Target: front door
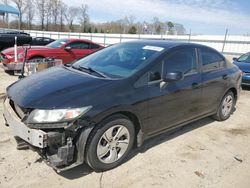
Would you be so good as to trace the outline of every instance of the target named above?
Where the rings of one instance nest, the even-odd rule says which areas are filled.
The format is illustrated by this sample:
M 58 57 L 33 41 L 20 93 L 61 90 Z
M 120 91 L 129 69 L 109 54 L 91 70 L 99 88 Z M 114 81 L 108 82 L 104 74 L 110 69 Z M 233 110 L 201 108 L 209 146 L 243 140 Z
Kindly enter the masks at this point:
M 84 57 L 92 52 L 92 49 L 90 49 L 90 43 L 78 41 L 77 42 L 73 42 L 67 45 L 67 47 L 71 47 L 71 49 L 67 50 L 65 50 L 67 54 L 67 58 L 66 62 L 63 63 L 69 63 L 73 61 L 75 61 L 83 57 Z
M 196 48 L 182 48 L 174 51 L 167 55 L 163 60 L 161 64 L 156 66 L 152 72 L 150 73 L 149 92 L 150 97 L 148 105 L 148 122 L 147 131 L 152 134 L 159 132 L 163 130 L 192 119 L 200 115 L 200 108 L 199 104 L 201 97 L 201 91 L 200 87 L 201 81 L 201 75 L 198 66 Z M 176 72 L 174 71 L 179 71 L 184 74 L 184 78 L 178 81 L 169 83 L 164 83 L 161 78 L 157 80 L 155 75 L 159 75 L 161 71 L 161 77 L 171 72 Z M 160 71 L 157 74 L 157 68 Z

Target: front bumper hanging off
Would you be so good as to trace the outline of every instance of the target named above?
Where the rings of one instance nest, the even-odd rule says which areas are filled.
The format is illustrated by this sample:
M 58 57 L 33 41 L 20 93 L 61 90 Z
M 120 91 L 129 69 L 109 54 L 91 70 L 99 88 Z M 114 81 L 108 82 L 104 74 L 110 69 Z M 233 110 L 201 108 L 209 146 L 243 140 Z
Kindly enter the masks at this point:
M 39 148 L 43 148 L 47 147 L 47 140 L 48 138 L 47 133 L 41 130 L 32 129 L 28 128 L 25 124 L 20 121 L 20 119 L 10 105 L 9 99 L 7 98 L 4 103 L 3 114 L 5 118 L 6 122 L 12 130 L 13 134 L 18 137 L 24 140 L 31 145 Z
M 57 172 L 63 171 L 74 167 L 83 163 L 83 160 L 77 160 L 74 164 L 75 145 L 72 141 L 72 137 L 65 137 L 65 133 L 58 132 L 54 131 L 52 132 L 50 131 L 46 132 L 42 130 L 38 129 L 33 129 L 28 127 L 23 123 L 10 104 L 10 101 L 7 97 L 4 102 L 3 109 L 3 113 L 6 123 L 11 129 L 14 136 L 20 138 L 25 141 L 32 146 L 37 148 L 44 152 L 44 156 L 47 160 L 46 163 L 50 166 L 57 170 Z

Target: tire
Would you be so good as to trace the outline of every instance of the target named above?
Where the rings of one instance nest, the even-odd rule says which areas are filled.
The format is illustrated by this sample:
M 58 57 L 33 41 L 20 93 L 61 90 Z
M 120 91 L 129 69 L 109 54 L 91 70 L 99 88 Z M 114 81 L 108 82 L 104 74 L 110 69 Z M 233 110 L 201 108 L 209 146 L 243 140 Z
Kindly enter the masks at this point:
M 134 125 L 126 116 L 120 115 L 114 115 L 100 123 L 91 133 L 87 143 L 86 150 L 86 160 L 89 166 L 97 172 L 109 170 L 114 168 L 120 165 L 126 158 L 133 145 L 135 136 Z
M 41 61 L 46 58 L 38 56 L 36 56 L 34 57 L 30 58 L 28 61 L 40 62 Z
M 232 113 L 233 110 L 235 106 L 235 97 L 232 91 L 228 91 L 224 96 L 221 102 L 216 114 L 212 117 L 215 119 L 219 121 L 223 121 L 228 119 Z
M 15 71 L 13 70 L 5 70 L 5 74 L 6 73 L 13 76 L 14 74 L 15 76 Z

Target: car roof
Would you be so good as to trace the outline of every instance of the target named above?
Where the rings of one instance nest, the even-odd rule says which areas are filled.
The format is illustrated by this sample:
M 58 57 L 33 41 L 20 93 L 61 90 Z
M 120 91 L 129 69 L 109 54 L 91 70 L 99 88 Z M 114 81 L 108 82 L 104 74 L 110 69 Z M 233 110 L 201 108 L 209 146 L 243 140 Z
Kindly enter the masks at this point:
M 64 38 L 60 39 L 57 40 L 68 40 L 69 42 L 73 42 L 77 41 L 86 42 L 93 43 L 91 40 L 83 39 L 67 38 Z
M 193 43 L 180 41 L 170 40 L 161 40 L 163 39 L 155 40 L 156 39 L 152 40 L 148 39 L 146 40 L 138 40 L 126 42 L 127 43 L 136 44 L 140 44 L 156 46 L 166 48 L 164 49 L 169 49 L 171 48 L 184 46 L 197 47 L 204 47 L 209 48 L 215 50 L 215 49 L 209 47 L 204 45 Z

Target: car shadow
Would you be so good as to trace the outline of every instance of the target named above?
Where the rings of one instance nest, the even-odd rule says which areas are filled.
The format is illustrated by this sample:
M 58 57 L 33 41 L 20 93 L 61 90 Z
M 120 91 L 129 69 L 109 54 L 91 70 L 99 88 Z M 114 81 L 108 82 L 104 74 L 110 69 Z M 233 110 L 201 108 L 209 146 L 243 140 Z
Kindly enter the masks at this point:
M 194 122 L 186 125 L 161 134 L 151 138 L 145 141 L 141 147 L 134 147 L 127 158 L 124 162 L 125 163 L 140 153 L 143 153 L 156 146 L 162 143 L 166 142 L 184 134 L 190 131 L 192 131 L 199 128 L 216 121 L 209 117 Z M 88 165 L 84 164 L 69 170 L 59 173 L 59 175 L 65 178 L 70 179 L 75 179 L 83 177 L 90 174 L 94 172 Z
M 215 121 L 215 120 L 209 117 L 205 118 L 204 118 L 180 127 L 178 127 L 166 132 L 153 137 L 145 141 L 144 142 L 142 146 L 134 149 L 131 153 L 131 155 L 129 159 L 127 160 L 129 160 L 135 156 L 139 153 L 143 153 L 156 146 L 173 139 L 186 133 L 194 130 L 204 126 L 211 123 Z
M 61 176 L 67 179 L 70 179 L 71 180 L 80 178 L 90 174 L 93 172 L 94 172 L 87 164 L 83 164 L 81 165 L 80 165 L 72 169 L 58 173 Z
M 242 90 L 246 91 L 250 91 L 250 87 L 248 86 L 249 87 L 245 86 L 242 86 Z

